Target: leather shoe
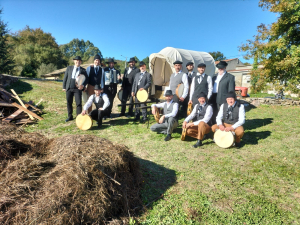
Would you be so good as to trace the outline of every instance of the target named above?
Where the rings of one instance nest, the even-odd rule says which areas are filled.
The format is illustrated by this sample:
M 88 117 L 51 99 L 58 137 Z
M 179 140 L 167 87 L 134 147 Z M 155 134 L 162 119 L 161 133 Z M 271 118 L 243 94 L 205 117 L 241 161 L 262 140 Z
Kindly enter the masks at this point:
M 239 142 L 238 144 L 236 141 L 235 146 L 238 150 L 241 146 L 241 143 Z
M 68 117 L 65 121 L 65 122 L 69 122 L 69 121 L 73 120 L 73 117 L 69 118 Z
M 104 115 L 103 120 L 106 120 L 108 118 L 105 116 Z
M 195 145 L 192 146 L 195 148 L 199 147 L 203 145 L 201 140 L 198 140 Z
M 166 139 L 165 137 L 164 141 L 169 141 L 171 138 L 171 134 L 167 134 Z

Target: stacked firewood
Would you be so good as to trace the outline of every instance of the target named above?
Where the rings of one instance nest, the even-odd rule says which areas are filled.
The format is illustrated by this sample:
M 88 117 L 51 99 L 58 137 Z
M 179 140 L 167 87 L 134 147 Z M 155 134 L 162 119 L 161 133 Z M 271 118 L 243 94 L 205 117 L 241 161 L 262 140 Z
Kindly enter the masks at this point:
M 18 125 L 21 124 L 25 124 L 36 123 L 37 120 L 42 120 L 44 119 L 36 114 L 38 113 L 42 113 L 42 111 L 38 108 L 37 107 L 37 103 L 35 106 L 32 101 L 26 102 L 21 100 L 18 95 L 17 95 L 13 89 L 11 89 L 12 93 L 9 92 L 2 88 L 0 88 L 0 120 L 4 123 L 14 123 Z

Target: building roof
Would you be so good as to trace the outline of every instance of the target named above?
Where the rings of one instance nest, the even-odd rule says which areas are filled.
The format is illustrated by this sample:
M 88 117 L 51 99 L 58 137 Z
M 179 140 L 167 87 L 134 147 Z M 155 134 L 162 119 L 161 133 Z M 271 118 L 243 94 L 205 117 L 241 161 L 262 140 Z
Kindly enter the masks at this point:
M 234 58 L 232 59 L 220 60 L 223 61 L 227 62 L 232 61 L 237 59 L 239 58 Z M 215 61 L 215 64 L 217 64 L 221 61 Z

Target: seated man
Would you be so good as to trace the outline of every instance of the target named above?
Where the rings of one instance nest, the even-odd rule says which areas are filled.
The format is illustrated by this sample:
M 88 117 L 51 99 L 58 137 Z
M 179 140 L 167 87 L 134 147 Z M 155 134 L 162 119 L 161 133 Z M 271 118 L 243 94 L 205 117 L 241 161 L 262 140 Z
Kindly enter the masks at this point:
M 200 146 L 202 146 L 202 141 L 204 137 L 204 135 L 209 133 L 211 129 L 208 123 L 213 115 L 213 111 L 212 106 L 208 105 L 207 102 L 207 97 L 205 93 L 201 92 L 201 93 L 197 95 L 198 102 L 193 109 L 193 110 L 189 116 L 185 119 L 183 123 L 182 128 L 186 128 L 186 135 L 189 136 L 199 139 L 193 147 L 196 148 Z M 192 120 L 193 118 L 193 122 L 188 122 Z
M 103 117 L 108 115 L 109 113 L 109 108 L 110 102 L 108 97 L 104 92 L 103 94 L 103 89 L 98 85 L 96 84 L 94 88 L 94 92 L 95 94 L 90 96 L 83 108 L 84 109 L 81 114 L 84 115 L 85 115 L 87 111 L 92 105 L 92 103 L 94 103 L 96 107 L 96 109 L 91 111 L 89 114 L 92 118 L 92 119 L 97 121 L 98 123 L 98 128 L 101 128 L 102 124 L 102 121 Z
M 165 97 L 167 101 L 162 103 L 156 104 L 152 104 L 151 106 L 152 110 L 152 114 L 155 115 L 155 112 L 156 108 L 163 108 L 164 112 L 164 115 L 160 118 L 159 122 L 155 124 L 150 127 L 151 131 L 153 131 L 159 133 L 167 134 L 166 138 L 163 140 L 168 141 L 171 139 L 171 135 L 173 131 L 178 125 L 177 112 L 178 114 L 178 103 L 174 102 L 173 99 L 173 95 L 171 90 L 167 90 L 165 94 Z
M 225 132 L 234 131 L 235 133 L 235 146 L 240 149 L 240 141 L 244 134 L 244 129 L 242 125 L 245 123 L 245 112 L 244 105 L 242 104 L 238 101 L 237 100 L 235 92 L 232 91 L 227 94 L 226 101 L 226 103 L 222 104 L 219 111 L 217 116 L 216 119 L 217 124 L 213 125 L 212 127 L 212 131 L 215 132 L 217 128 L 218 129 L 222 131 L 227 131 Z

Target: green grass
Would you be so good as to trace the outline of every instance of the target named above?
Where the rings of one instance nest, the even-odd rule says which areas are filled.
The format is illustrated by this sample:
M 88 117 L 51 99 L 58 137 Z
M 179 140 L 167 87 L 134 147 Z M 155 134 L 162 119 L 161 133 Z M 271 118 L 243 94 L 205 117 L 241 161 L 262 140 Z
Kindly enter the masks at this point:
M 177 129 L 173 135 L 173 139 L 167 143 L 163 141 L 164 135 L 154 133 L 147 129 L 147 124 L 135 123 L 124 117 L 104 122 L 104 128 L 100 130 L 93 129 L 86 131 L 81 131 L 76 127 L 75 122 L 64 123 L 67 115 L 65 94 L 61 89 L 62 83 L 35 81 L 20 81 L 12 86 L 24 100 L 32 100 L 36 102 L 41 98 L 45 100 L 42 104 L 44 120 L 37 124 L 26 127 L 27 132 L 40 132 L 51 138 L 68 134 L 91 134 L 106 138 L 116 143 L 126 145 L 140 160 L 144 177 L 144 187 L 141 193 L 144 204 L 149 206 L 135 220 L 142 224 L 300 224 L 300 136 L 299 107 L 289 107 L 261 105 L 257 108 L 248 108 L 246 115 L 245 134 L 242 140 L 242 148 L 238 150 L 234 148 L 222 149 L 217 146 L 209 139 L 204 141 L 204 147 L 197 149 L 191 148 L 196 140 L 188 137 L 183 143 L 180 139 L 181 129 Z M 151 116 L 150 125 L 155 122 Z M 163 198 L 157 198 L 163 193 Z

